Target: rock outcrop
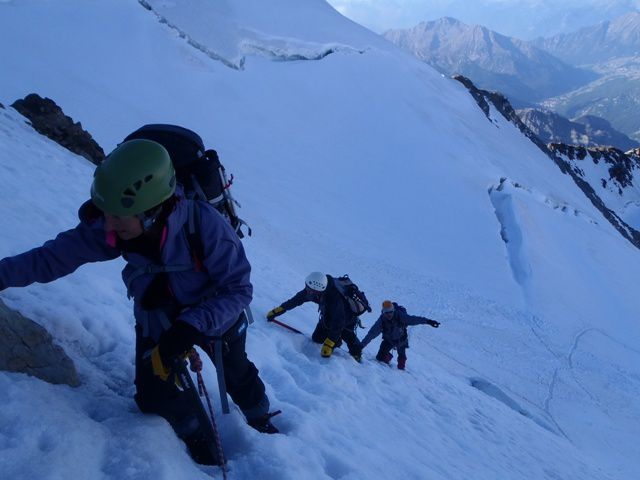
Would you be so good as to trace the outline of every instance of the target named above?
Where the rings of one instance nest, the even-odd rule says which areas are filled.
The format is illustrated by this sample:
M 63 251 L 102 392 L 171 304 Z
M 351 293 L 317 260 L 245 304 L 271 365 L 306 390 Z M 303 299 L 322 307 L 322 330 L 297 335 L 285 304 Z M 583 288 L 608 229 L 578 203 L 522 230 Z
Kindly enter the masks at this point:
M 95 164 L 99 164 L 105 157 L 103 149 L 95 142 L 90 134 L 83 129 L 80 122 L 74 122 L 70 117 L 66 116 L 60 107 L 53 100 L 31 93 L 23 99 L 15 101 L 11 106 L 28 119 L 35 130 L 76 154 L 80 155 Z
M 10 309 L 0 300 L 0 370 L 24 373 L 36 377 L 53 384 L 66 384 L 74 387 L 80 384 L 74 363 L 60 346 L 54 344 L 51 335 L 41 326 L 17 312 Z
M 611 124 L 603 118 L 587 115 L 571 120 L 551 111 L 537 108 L 520 109 L 516 111 L 523 122 L 545 143 L 560 143 L 585 147 L 612 146 L 624 151 L 640 146 L 638 142 L 613 128 Z

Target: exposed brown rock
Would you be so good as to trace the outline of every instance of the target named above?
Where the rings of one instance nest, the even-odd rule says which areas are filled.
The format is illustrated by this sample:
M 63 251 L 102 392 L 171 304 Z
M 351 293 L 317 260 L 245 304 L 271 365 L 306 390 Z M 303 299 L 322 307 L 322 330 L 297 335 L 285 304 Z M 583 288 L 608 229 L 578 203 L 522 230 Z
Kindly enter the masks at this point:
M 30 121 L 34 129 L 72 152 L 82 156 L 95 164 L 99 164 L 105 157 L 103 149 L 95 142 L 90 134 L 83 129 L 80 122 L 74 122 L 70 117 L 66 116 L 60 107 L 53 100 L 31 93 L 22 100 L 18 100 L 10 105 Z
M 10 309 L 0 299 L 0 370 L 24 373 L 54 384 L 66 384 L 74 387 L 80 384 L 74 363 L 60 346 L 54 344 L 51 335 L 41 326 L 17 312 Z

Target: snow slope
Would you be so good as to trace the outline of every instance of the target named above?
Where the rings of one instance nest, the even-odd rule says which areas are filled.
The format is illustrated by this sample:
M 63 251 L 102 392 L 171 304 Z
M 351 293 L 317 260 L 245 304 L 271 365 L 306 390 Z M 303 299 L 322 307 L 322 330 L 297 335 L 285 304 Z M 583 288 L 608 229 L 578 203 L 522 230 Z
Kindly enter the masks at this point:
M 464 88 L 345 19 L 320 0 L 184 2 L 147 1 L 150 11 L 134 0 L 56 2 L 25 0 L 0 3 L 0 55 L 6 75 L 0 76 L 0 102 L 6 105 L 32 91 L 53 98 L 109 151 L 130 131 L 147 122 L 173 122 L 198 130 L 236 176 L 235 193 L 255 234 L 244 242 L 253 265 L 255 324 L 251 327 L 247 349 L 265 381 L 273 406 L 285 412 L 275 420 L 285 435 L 264 437 L 245 426 L 239 412 L 218 418 L 233 478 L 283 478 L 576 479 L 632 478 L 637 470 L 640 378 L 637 313 L 640 301 L 632 288 L 640 266 L 640 253 L 617 233 L 568 178 L 512 125 L 496 114 L 490 123 Z M 57 283 L 3 291 L 1 299 L 47 327 L 76 361 L 84 385 L 77 389 L 48 385 L 23 375 L 0 373 L 0 469 L 31 478 L 206 478 L 211 470 L 194 465 L 164 420 L 139 414 L 133 402 L 133 320 L 119 276 L 122 261 L 87 266 Z M 375 363 L 376 340 L 359 366 L 342 350 L 326 362 L 308 339 L 264 323 L 263 313 L 298 291 L 307 272 L 318 269 L 337 274 L 348 272 L 377 306 L 386 297 L 444 323 L 440 329 L 412 328 L 407 373 Z M 21 252 L 74 225 L 76 209 L 87 197 L 93 168 L 87 162 L 34 133 L 13 110 L 0 110 L 0 257 Z M 281 318 L 309 334 L 315 325 L 316 309 L 307 305 Z M 204 375 L 215 398 L 215 373 L 209 364 Z M 368 327 L 375 315 L 362 317 Z

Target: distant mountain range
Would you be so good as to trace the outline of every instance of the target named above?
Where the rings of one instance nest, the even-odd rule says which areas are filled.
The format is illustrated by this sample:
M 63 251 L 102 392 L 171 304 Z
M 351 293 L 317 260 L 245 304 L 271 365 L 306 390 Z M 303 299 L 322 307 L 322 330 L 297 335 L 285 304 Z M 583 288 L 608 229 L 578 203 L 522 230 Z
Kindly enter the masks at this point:
M 545 143 L 560 143 L 585 147 L 604 146 L 613 146 L 623 151 L 627 151 L 639 147 L 640 143 L 615 130 L 608 121 L 602 118 L 588 115 L 571 120 L 551 111 L 530 108 L 517 110 L 517 114 L 524 124 Z
M 505 35 L 526 40 L 531 40 L 538 37 L 548 37 L 564 32 L 573 31 L 583 27 L 593 25 L 603 20 L 616 18 L 626 13 L 640 8 L 640 0 L 467 0 L 404 0 L 400 1 L 328 0 L 328 2 L 346 16 L 378 32 L 382 32 L 390 28 L 407 28 L 413 26 L 416 18 L 427 20 L 432 20 L 446 16 L 454 17 L 465 23 L 481 25 Z
M 640 68 L 635 72 L 629 72 L 628 74 L 612 73 L 573 92 L 545 100 L 541 105 L 568 117 L 577 117 L 587 115 L 594 115 L 608 119 L 615 128 L 635 139 L 640 141 Z
M 575 32 L 568 34 L 562 34 L 547 38 L 539 38 L 528 43 L 549 53 L 569 64 L 576 66 L 608 63 L 611 59 L 630 57 L 637 57 L 640 53 L 640 12 L 631 12 L 613 20 L 602 22 L 595 26 L 581 28 Z
M 539 39 L 531 43 L 577 66 L 588 66 L 599 78 L 571 92 L 550 98 L 542 102 L 544 106 L 568 117 L 594 115 L 608 119 L 614 127 L 635 139 L 640 141 L 640 60 L 640 12 L 633 12 L 609 22 L 603 22 L 593 27 L 583 28 L 572 34 L 560 35 L 546 39 Z
M 387 31 L 385 37 L 447 75 L 461 74 L 471 79 L 479 88 L 503 92 L 517 108 L 539 108 L 552 111 L 571 119 L 601 117 L 610 122 L 586 133 L 590 140 L 600 139 L 619 143 L 617 148 L 624 148 L 629 143 L 619 133 L 640 141 L 640 34 L 640 12 L 631 12 L 613 20 L 580 29 L 575 32 L 527 42 L 504 36 L 480 26 L 471 26 L 447 17 L 431 22 L 424 22 L 410 29 Z M 546 129 L 554 125 L 564 131 L 574 128 L 565 123 L 546 117 Z M 610 131 L 603 136 L 593 134 L 597 130 Z M 558 132 L 557 136 L 566 138 L 564 133 Z
M 484 27 L 467 25 L 453 18 L 446 17 L 432 22 L 423 22 L 410 29 L 390 30 L 384 33 L 384 37 L 401 47 L 409 51 L 447 75 L 461 74 L 472 79 L 478 87 L 499 91 L 507 95 L 514 104 L 526 105 L 573 90 L 595 79 L 597 74 L 571 66 L 526 42 L 501 35 Z

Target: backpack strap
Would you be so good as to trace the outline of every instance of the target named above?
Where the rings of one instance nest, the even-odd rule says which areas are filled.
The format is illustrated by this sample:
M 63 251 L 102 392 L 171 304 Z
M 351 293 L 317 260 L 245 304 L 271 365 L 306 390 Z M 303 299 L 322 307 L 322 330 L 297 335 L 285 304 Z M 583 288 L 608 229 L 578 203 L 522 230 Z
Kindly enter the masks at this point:
M 223 355 L 223 340 L 218 336 L 213 342 L 213 348 L 214 352 L 213 359 L 216 370 L 222 413 L 226 414 L 230 413 L 229 405 L 228 401 L 226 384 L 224 376 Z
M 127 276 L 126 284 L 128 300 L 132 298 L 131 291 L 131 286 L 134 280 L 143 275 L 150 274 L 154 274 L 176 272 L 188 271 L 193 269 L 193 265 L 189 264 L 190 265 L 162 265 L 150 264 L 148 265 L 140 266 Z
M 192 198 L 206 199 L 207 197 L 205 193 L 197 179 L 196 174 L 190 174 L 191 185 L 196 195 L 192 194 Z M 217 199 L 222 199 L 222 194 L 214 199 L 210 200 L 210 204 L 211 203 L 215 205 L 215 201 L 220 201 Z
M 140 312 L 141 318 L 136 318 L 136 323 L 140 325 L 142 329 L 142 336 L 150 338 L 157 342 L 159 339 L 161 333 L 169 329 L 172 325 L 171 321 L 165 312 L 160 309 L 153 310 L 153 318 L 151 318 L 151 313 L 147 311 L 143 310 Z
M 203 264 L 204 256 L 204 245 L 200 234 L 201 216 L 201 212 L 194 199 L 188 201 L 188 218 L 185 229 L 187 240 L 196 271 L 201 271 L 205 269 Z

